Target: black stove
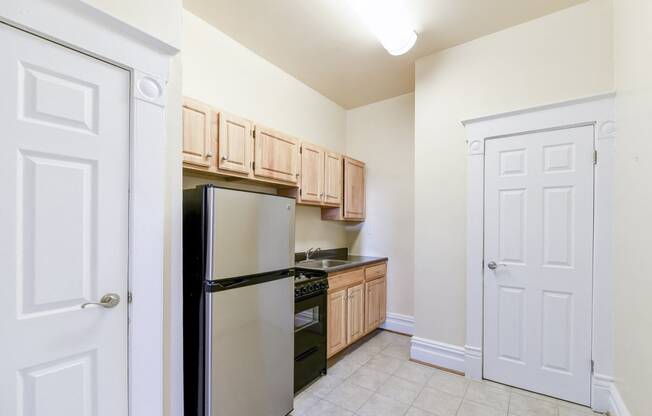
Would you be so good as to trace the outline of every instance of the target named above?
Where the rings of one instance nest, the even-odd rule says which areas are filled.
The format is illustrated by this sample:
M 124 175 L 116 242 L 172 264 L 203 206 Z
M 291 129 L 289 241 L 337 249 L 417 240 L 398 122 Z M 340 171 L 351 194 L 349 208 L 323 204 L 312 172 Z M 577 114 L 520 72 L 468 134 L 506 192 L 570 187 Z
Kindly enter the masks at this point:
M 298 391 L 320 376 L 326 373 L 326 356 L 327 328 L 326 319 L 328 279 L 326 272 L 296 268 L 294 281 L 295 291 L 294 340 L 294 353 L 295 357 L 294 368 L 294 392 Z

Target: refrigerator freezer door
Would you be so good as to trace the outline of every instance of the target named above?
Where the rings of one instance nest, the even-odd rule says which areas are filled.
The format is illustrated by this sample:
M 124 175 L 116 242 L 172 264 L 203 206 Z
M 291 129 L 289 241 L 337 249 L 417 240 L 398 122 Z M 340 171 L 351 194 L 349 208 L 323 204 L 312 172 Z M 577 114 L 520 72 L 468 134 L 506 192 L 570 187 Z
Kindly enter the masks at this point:
M 293 199 L 271 195 L 218 188 L 209 188 L 208 198 L 209 206 L 209 217 L 212 213 L 212 235 L 213 247 L 211 251 L 212 275 L 206 277 L 210 280 L 251 275 L 290 268 L 294 263 L 294 227 L 295 203 Z
M 293 353 L 294 349 L 293 322 L 294 305 L 293 296 L 293 278 L 285 277 L 280 279 L 206 294 L 207 300 L 207 367 L 209 371 L 206 386 L 207 416 L 285 416 L 293 409 Z

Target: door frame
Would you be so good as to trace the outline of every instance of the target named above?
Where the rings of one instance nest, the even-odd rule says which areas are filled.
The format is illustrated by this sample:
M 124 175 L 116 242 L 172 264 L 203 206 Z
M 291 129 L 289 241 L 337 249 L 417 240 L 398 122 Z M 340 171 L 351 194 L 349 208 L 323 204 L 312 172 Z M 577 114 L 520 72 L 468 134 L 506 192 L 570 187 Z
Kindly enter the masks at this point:
M 466 315 L 465 375 L 472 379 L 483 379 L 483 374 L 484 230 L 484 152 L 486 140 L 526 133 L 554 130 L 583 125 L 593 125 L 595 149 L 598 157 L 594 170 L 594 214 L 592 355 L 594 369 L 591 379 L 591 407 L 599 412 L 608 410 L 611 384 L 613 384 L 612 273 L 612 207 L 613 162 L 615 146 L 614 92 L 569 101 L 461 121 L 466 130 L 468 151 L 467 192 L 467 274 Z
M 4 23 L 125 69 L 130 72 L 130 106 L 130 140 L 129 193 L 128 256 L 128 285 L 130 297 L 128 311 L 128 395 L 130 415 L 163 415 L 164 399 L 164 251 L 166 199 L 165 195 L 166 165 L 166 86 L 171 58 L 178 53 L 178 49 L 80 0 L 53 1 L 43 0 L 23 0 L 19 2 L 0 2 L 0 23 Z

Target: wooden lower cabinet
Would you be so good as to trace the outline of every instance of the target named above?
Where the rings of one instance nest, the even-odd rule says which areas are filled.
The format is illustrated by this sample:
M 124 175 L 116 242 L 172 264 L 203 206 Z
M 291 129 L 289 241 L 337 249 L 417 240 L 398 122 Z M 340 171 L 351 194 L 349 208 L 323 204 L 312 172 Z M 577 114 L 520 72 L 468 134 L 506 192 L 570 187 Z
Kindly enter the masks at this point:
M 362 283 L 347 289 L 347 344 L 351 344 L 363 336 L 365 328 L 364 309 L 365 302 L 364 293 L 364 284 Z
M 376 328 L 385 321 L 386 311 L 386 263 L 376 264 L 328 277 L 331 288 L 328 293 L 327 308 L 327 354 L 329 358 L 353 343 Z M 382 271 L 382 276 L 378 273 Z
M 347 346 L 347 289 L 342 289 L 328 294 L 327 309 L 327 355 L 330 357 Z
M 382 277 L 365 283 L 365 334 L 370 332 L 385 321 L 386 313 L 386 277 Z

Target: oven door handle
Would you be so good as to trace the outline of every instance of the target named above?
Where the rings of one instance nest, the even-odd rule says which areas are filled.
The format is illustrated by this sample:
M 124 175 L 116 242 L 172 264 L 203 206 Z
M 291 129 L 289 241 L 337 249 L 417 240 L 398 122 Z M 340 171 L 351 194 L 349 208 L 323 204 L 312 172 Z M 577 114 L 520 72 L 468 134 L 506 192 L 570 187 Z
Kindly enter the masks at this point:
M 314 346 L 302 353 L 296 357 L 295 356 L 295 361 L 302 361 L 306 359 L 306 358 L 319 350 L 320 349 L 316 346 Z

